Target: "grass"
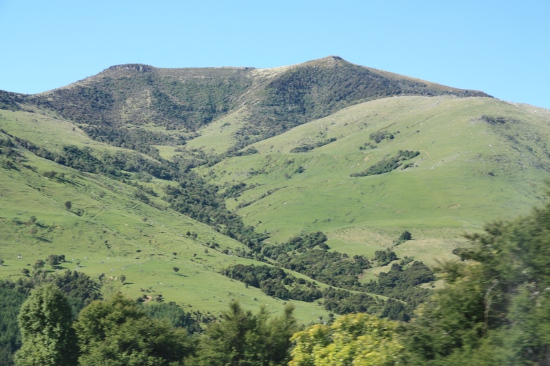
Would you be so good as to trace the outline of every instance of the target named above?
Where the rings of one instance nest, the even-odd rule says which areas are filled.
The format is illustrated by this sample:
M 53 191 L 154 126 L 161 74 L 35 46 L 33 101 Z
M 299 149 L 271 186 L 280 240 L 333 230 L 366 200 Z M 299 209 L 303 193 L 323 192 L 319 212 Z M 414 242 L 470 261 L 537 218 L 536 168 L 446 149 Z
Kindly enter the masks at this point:
M 216 232 L 209 227 L 170 210 L 161 210 L 134 200 L 133 195 L 134 188 L 98 175 L 82 173 L 23 152 L 24 156 L 15 169 L 0 169 L 0 256 L 5 262 L 0 269 L 0 278 L 19 278 L 23 267 L 30 269 L 37 259 L 44 259 L 51 254 L 64 254 L 68 260 L 61 268 L 82 271 L 95 278 L 105 274 L 109 283 L 105 288 L 106 295 L 113 291 L 121 291 L 132 299 L 145 294 L 153 295 L 162 294 L 166 300 L 184 304 L 198 310 L 216 313 L 227 309 L 230 299 L 238 299 L 244 307 L 256 311 L 262 303 L 272 312 L 282 313 L 284 301 L 268 297 L 259 290 L 245 286 L 221 275 L 219 271 L 231 264 L 240 263 L 249 264 L 258 262 L 220 253 L 224 249 L 233 250 L 243 245 Z M 296 302 L 296 315 L 306 324 L 329 314 L 315 303 Z M 24 136 L 26 125 L 32 121 L 17 117 L 19 123 L 6 123 L 1 127 L 10 133 Z M 41 174 L 51 170 L 66 174 L 64 179 L 48 179 Z M 206 247 L 206 243 L 214 241 L 220 245 L 218 250 Z M 186 231 L 197 232 L 196 241 L 186 236 Z M 160 207 L 167 205 L 157 198 L 149 197 Z M 127 278 L 123 286 L 118 279 L 123 273 Z M 73 202 L 70 212 L 65 207 L 65 201 Z M 23 167 L 22 163 L 34 167 L 36 171 Z M 164 184 L 155 179 L 150 185 Z M 36 217 L 36 223 L 29 223 L 32 216 Z M 173 267 L 179 267 L 179 272 L 174 272 Z M 0 156 L 0 166 L 5 157 Z
M 234 137 L 235 132 L 245 125 L 245 115 L 242 110 L 238 110 L 211 123 L 199 130 L 200 136 L 188 142 L 187 145 L 190 148 L 201 148 L 208 152 L 221 153 L 225 152 L 236 143 L 236 139 Z
M 447 240 L 458 240 L 464 232 L 480 230 L 487 221 L 515 216 L 519 213 L 525 213 L 542 200 L 540 193 L 547 175 L 546 170 L 540 168 L 540 162 L 549 163 L 543 152 L 550 133 L 546 117 L 534 115 L 522 107 L 488 98 L 422 97 L 399 97 L 372 101 L 347 108 L 331 116 L 294 128 L 286 133 L 255 144 L 259 154 L 226 159 L 208 171 L 203 170 L 205 176 L 220 184 L 242 181 L 248 184 L 259 184 L 256 188 L 246 191 L 237 200 L 231 199 L 226 203 L 240 212 L 247 223 L 272 233 L 272 241 L 280 242 L 302 231 L 324 231 L 330 236 L 329 245 L 349 253 L 370 255 L 381 246 L 388 246 L 406 227 L 415 236 L 422 231 L 430 233 L 425 238 L 434 246 L 452 247 Z M 352 179 L 349 174 L 363 170 L 388 156 L 394 156 L 398 150 L 420 151 L 420 155 L 413 160 L 415 167 L 380 175 Z M 396 135 L 393 140 L 384 140 L 373 150 L 359 150 L 369 139 L 370 133 L 385 130 Z M 503 127 L 490 125 L 479 119 L 483 115 L 505 115 L 523 122 Z M 289 153 L 296 146 L 322 141 L 336 137 L 334 142 L 306 153 Z M 339 238 L 341 232 L 358 232 L 366 229 L 365 235 L 351 240 Z M 516 142 L 510 141 L 509 134 L 519 136 Z M 299 165 L 306 169 L 303 173 L 295 173 Z M 539 134 L 543 139 L 535 140 L 531 134 Z

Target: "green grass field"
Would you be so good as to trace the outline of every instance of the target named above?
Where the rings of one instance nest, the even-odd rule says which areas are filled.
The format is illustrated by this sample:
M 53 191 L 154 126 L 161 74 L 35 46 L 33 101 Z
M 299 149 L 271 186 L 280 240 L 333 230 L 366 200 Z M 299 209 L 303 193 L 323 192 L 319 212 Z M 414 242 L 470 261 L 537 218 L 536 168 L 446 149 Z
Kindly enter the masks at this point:
M 270 312 L 282 313 L 284 301 L 266 296 L 259 290 L 222 276 L 219 271 L 229 265 L 239 263 L 252 264 L 258 262 L 221 253 L 225 249 L 232 251 L 242 244 L 218 233 L 207 226 L 171 210 L 162 210 L 135 200 L 133 196 L 134 188 L 99 175 L 82 173 L 35 156 L 27 152 L 15 169 L 0 169 L 0 256 L 5 262 L 0 268 L 0 278 L 16 278 L 22 276 L 21 269 L 31 269 L 34 262 L 51 254 L 64 254 L 68 260 L 60 268 L 82 271 L 95 278 L 105 273 L 107 283 L 104 292 L 121 291 L 133 299 L 145 294 L 153 296 L 160 294 L 168 301 L 174 301 L 199 310 L 217 313 L 226 309 L 232 299 L 239 300 L 245 308 L 257 311 L 260 305 L 265 305 Z M 18 112 L 0 127 L 11 134 L 32 139 L 34 135 L 25 133 L 32 122 L 24 113 Z M 295 302 L 298 319 L 307 324 L 321 316 L 325 317 L 329 314 L 315 303 Z M 35 137 L 37 144 L 42 138 L 55 146 L 64 137 L 55 131 L 65 127 L 64 123 L 53 124 Z M 52 179 L 46 178 L 42 172 L 56 170 L 59 176 Z M 99 143 L 76 139 L 71 142 L 90 146 Z M 160 208 L 168 205 L 159 199 L 150 197 Z M 219 243 L 217 250 L 207 247 L 207 242 Z M 187 231 L 198 233 L 196 240 L 186 236 Z M 163 181 L 153 180 L 149 186 L 168 184 Z M 127 277 L 123 286 L 118 279 L 123 274 Z M 70 211 L 64 205 L 68 200 L 73 204 Z M 36 171 L 22 167 L 23 164 L 33 167 Z M 117 149 L 101 145 L 99 149 Z M 5 157 L 0 156 L 0 165 Z M 37 218 L 33 224 L 31 217 Z M 180 268 L 176 274 L 174 267 Z
M 547 116 L 537 116 L 525 107 L 487 98 L 425 97 L 397 97 L 372 101 L 347 108 L 331 116 L 297 127 L 286 133 L 255 144 L 259 154 L 232 158 L 223 161 L 208 171 L 202 170 L 213 182 L 231 184 L 241 181 L 258 187 L 246 191 L 236 200 L 232 198 L 227 201 L 228 206 L 238 209 L 247 223 L 272 233 L 272 241 L 282 241 L 302 231 L 324 231 L 330 236 L 329 245 L 338 250 L 370 256 L 377 248 L 389 246 L 405 228 L 436 246 L 453 247 L 448 241 L 459 240 L 465 232 L 480 230 L 486 222 L 497 219 L 507 219 L 529 211 L 532 205 L 542 202 L 543 183 L 549 172 L 540 163 L 548 164 L 545 142 L 550 136 Z M 412 160 L 414 167 L 379 175 L 355 178 L 349 174 L 363 171 L 382 159 L 396 155 L 398 150 L 417 150 L 421 154 Z M 385 130 L 395 136 L 392 140 L 383 140 L 373 149 L 359 150 L 366 143 L 374 144 L 369 134 Z M 292 148 L 336 137 L 334 142 L 305 153 L 291 153 Z M 507 117 L 523 123 L 510 123 L 503 126 L 492 126 L 480 118 L 484 115 Z M 298 167 L 303 167 L 305 171 L 297 174 Z M 352 233 L 350 239 L 344 233 Z M 419 252 L 418 256 L 429 258 Z

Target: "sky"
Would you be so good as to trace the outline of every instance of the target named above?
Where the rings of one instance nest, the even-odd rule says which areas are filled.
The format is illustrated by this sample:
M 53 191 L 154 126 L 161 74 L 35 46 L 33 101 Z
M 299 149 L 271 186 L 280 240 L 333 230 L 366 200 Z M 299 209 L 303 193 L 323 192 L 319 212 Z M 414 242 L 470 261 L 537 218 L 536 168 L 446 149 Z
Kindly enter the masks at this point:
M 481 90 L 499 99 L 529 104 L 550 109 L 550 0 L 497 1 L 489 0 L 434 1 L 422 0 L 340 0 L 336 1 L 314 0 L 187 1 L 95 0 L 0 0 L 0 90 L 31 94 L 54 89 L 96 74 L 114 64 L 139 63 L 168 68 L 236 66 L 267 68 L 296 64 L 336 54 L 350 62 L 459 88 Z

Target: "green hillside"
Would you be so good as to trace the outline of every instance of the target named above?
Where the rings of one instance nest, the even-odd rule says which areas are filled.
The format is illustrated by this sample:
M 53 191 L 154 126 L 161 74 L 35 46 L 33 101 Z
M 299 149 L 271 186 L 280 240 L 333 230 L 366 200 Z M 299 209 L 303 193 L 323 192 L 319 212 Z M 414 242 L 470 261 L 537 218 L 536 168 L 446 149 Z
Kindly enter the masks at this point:
M 228 206 L 237 209 L 247 222 L 272 233 L 272 241 L 283 241 L 301 231 L 324 231 L 330 236 L 329 246 L 355 253 L 368 253 L 392 243 L 405 228 L 413 232 L 416 240 L 400 247 L 400 251 L 417 252 L 430 243 L 450 249 L 465 231 L 479 230 L 488 220 L 509 218 L 520 213 L 526 213 L 533 204 L 540 202 L 543 181 L 547 179 L 550 165 L 547 142 L 550 136 L 549 112 L 512 104 L 488 98 L 441 97 L 402 97 L 381 99 L 352 106 L 330 116 L 295 128 L 281 135 L 254 144 L 257 154 L 234 157 L 224 160 L 212 168 L 203 170 L 203 174 L 219 184 L 230 187 L 241 181 L 247 185 L 240 197 L 227 199 Z M 364 172 L 381 161 L 388 160 L 397 155 L 400 150 L 418 151 L 419 155 L 402 163 L 397 169 L 384 174 L 356 177 L 350 175 Z M 376 135 L 384 137 L 376 144 Z M 432 243 L 436 237 L 440 242 Z
M 256 309 L 261 302 L 271 311 L 280 312 L 284 309 L 283 301 L 267 296 L 258 289 L 249 288 L 218 273 L 221 269 L 233 264 L 253 264 L 254 260 L 234 256 L 235 249 L 245 249 L 244 245 L 213 230 L 208 226 L 169 209 L 167 203 L 149 194 L 149 205 L 136 198 L 137 187 L 97 174 L 82 172 L 39 157 L 22 148 L 14 147 L 10 156 L 0 155 L 0 257 L 4 262 L 0 269 L 0 278 L 19 278 L 23 268 L 31 269 L 36 260 L 45 258 L 52 254 L 65 255 L 68 260 L 57 269 L 79 270 L 97 279 L 103 272 L 108 279 L 103 291 L 120 291 L 132 298 L 147 295 L 154 297 L 161 293 L 166 300 L 193 307 L 203 312 L 220 313 L 232 299 L 238 299 L 245 308 Z M 13 112 L 2 110 L 0 118 L 0 140 L 6 141 L 7 136 L 24 136 L 32 142 L 40 143 L 54 152 L 67 143 L 90 147 L 95 152 L 118 150 L 110 146 L 95 142 L 78 130 L 73 131 L 64 121 L 25 112 Z M 307 324 L 328 313 L 315 303 L 297 302 L 297 317 Z M 172 183 L 153 178 L 150 182 L 133 180 L 160 192 L 163 185 Z M 123 286 L 118 279 L 121 275 L 127 277 Z M 54 177 L 47 178 L 44 173 L 56 172 Z M 64 204 L 71 201 L 70 211 Z M 223 254 L 225 249 L 231 254 Z
M 147 295 L 217 314 L 234 298 L 249 310 L 266 303 L 268 311 L 281 312 L 286 301 L 297 303 L 296 316 L 305 324 L 333 314 L 362 311 L 403 320 L 409 319 L 415 307 L 427 299 L 435 277 L 429 268 L 438 260 L 453 258 L 453 250 L 464 244 L 463 233 L 479 231 L 488 220 L 514 218 L 542 200 L 542 187 L 550 169 L 550 111 L 499 101 L 482 92 L 462 90 L 352 64 L 333 56 L 296 65 L 272 69 L 234 68 L 163 69 L 139 64 L 113 66 L 94 76 L 62 88 L 35 95 L 0 92 L 0 257 L 0 278 L 17 279 L 39 259 L 64 254 L 68 260 L 57 269 L 76 269 L 98 279 L 102 273 L 104 294 L 120 290 L 133 299 Z M 413 240 L 399 239 L 406 230 Z

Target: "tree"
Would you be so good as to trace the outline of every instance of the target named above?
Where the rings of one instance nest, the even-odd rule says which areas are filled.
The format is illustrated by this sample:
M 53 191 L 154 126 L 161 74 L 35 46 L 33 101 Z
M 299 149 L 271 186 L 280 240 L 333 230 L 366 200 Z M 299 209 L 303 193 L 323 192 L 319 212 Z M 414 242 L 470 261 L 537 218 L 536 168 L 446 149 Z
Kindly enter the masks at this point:
M 49 255 L 45 262 L 53 268 L 58 265 L 60 264 L 60 257 L 57 255 L 52 254 L 50 255 Z
M 45 263 L 44 261 L 39 259 L 40 260 L 36 260 L 34 266 L 33 264 L 33 268 L 34 270 L 38 270 L 44 267 Z
M 432 298 L 419 309 L 416 320 L 409 325 L 405 334 L 406 343 L 414 359 L 414 364 L 433 365 L 477 364 L 490 365 L 544 365 L 550 358 L 550 300 L 550 267 L 550 203 L 540 208 L 534 209 L 531 215 L 507 222 L 496 222 L 486 225 L 484 233 L 468 235 L 470 246 L 453 251 L 462 259 L 443 263 L 440 269 L 447 284 L 445 288 L 438 290 Z
M 51 179 L 55 178 L 55 177 L 57 174 L 57 172 L 55 171 L 47 171 L 43 173 L 44 176 Z
M 15 355 L 16 364 L 20 366 L 27 365 L 49 365 L 53 366 L 60 365 L 76 365 L 76 357 L 78 353 L 73 328 L 71 327 L 72 319 L 71 309 L 66 299 L 59 289 L 52 285 L 46 285 L 34 289 L 29 297 L 22 306 L 18 317 L 23 343 L 21 348 Z
M 123 286 L 126 279 L 126 276 L 123 274 L 119 276 L 119 278 L 121 282 L 121 283 Z
M 399 240 L 400 241 L 405 241 L 412 240 L 412 235 L 409 231 L 405 231 L 400 235 Z
M 370 315 L 362 313 L 345 315 L 339 318 L 331 326 L 319 324 L 311 326 L 303 331 L 295 333 L 291 338 L 295 345 L 291 353 L 293 358 L 289 361 L 289 366 L 332 365 L 361 365 L 366 366 L 373 365 L 398 365 L 404 347 L 398 340 L 396 332 L 397 323 Z
M 174 329 L 167 323 L 151 319 L 130 300 L 117 293 L 107 301 L 95 301 L 81 311 L 78 321 L 75 325 L 81 354 L 79 358 L 79 364 L 85 366 L 92 365 L 133 366 L 149 365 L 162 366 L 169 366 L 182 365 L 184 358 L 192 354 L 194 350 L 194 343 L 183 329 Z
M 256 365 L 261 366 L 286 365 L 289 359 L 290 337 L 297 329 L 296 321 L 292 314 L 294 308 L 290 305 L 286 307 L 284 315 L 279 318 L 274 318 L 269 321 L 267 311 L 263 308 L 256 314 L 243 310 L 238 302 L 231 302 L 229 311 L 222 313 L 220 323 L 212 324 L 207 330 L 199 345 L 198 358 L 193 360 L 193 364 L 202 365 Z
M 66 201 L 65 204 L 65 206 L 67 210 L 71 210 L 72 206 L 72 202 L 70 201 Z
M 177 267 L 173 267 L 173 271 L 177 273 L 179 270 L 179 268 Z

